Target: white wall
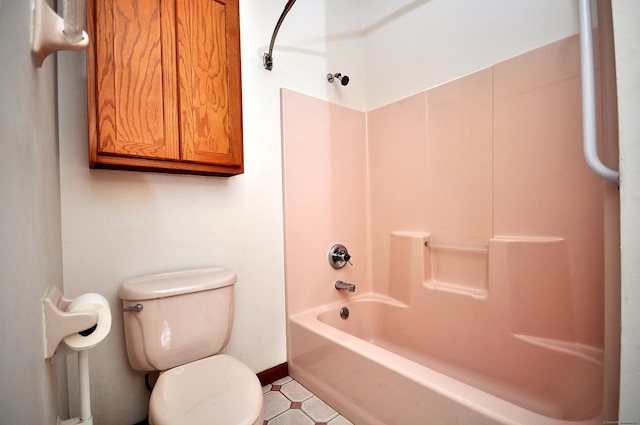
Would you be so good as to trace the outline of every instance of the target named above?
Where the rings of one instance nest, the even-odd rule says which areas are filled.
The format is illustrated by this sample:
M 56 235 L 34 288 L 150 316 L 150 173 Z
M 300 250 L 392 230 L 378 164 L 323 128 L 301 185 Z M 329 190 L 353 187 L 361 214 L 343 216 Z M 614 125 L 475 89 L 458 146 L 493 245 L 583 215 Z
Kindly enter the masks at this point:
M 262 116 L 260 124 L 269 126 L 253 129 L 262 133 L 262 137 L 277 136 L 276 142 L 278 151 L 280 145 L 279 130 L 279 88 L 284 87 L 360 110 L 364 109 L 364 83 L 362 75 L 363 59 L 360 0 L 297 1 L 292 7 L 278 33 L 273 53 L 274 62 L 273 71 L 265 71 L 262 65 L 262 54 L 267 51 L 275 25 L 282 11 L 280 2 L 268 2 L 253 0 L 242 0 L 241 5 L 241 39 L 243 55 L 243 86 L 245 118 L 249 109 Z M 326 74 L 337 72 L 349 75 L 351 79 L 349 85 L 345 87 L 335 83 L 327 83 Z M 262 101 L 255 104 L 256 98 Z
M 59 180 L 55 102 L 55 59 L 47 59 L 40 70 L 33 66 L 30 49 L 31 2 L 22 0 L 4 0 L 0 6 L 0 142 L 3 151 L 0 157 L 0 308 L 0 422 L 10 424 L 54 424 L 56 414 L 56 386 L 55 367 L 44 359 L 42 315 L 42 298 L 48 285 L 62 285 L 62 279 Z
M 640 421 L 640 406 L 637 402 L 640 398 L 640 269 L 638 265 L 640 261 L 640 179 L 640 97 L 640 3 L 635 0 L 613 0 L 612 4 L 616 47 L 619 120 L 621 223 L 622 300 L 621 311 L 622 315 L 620 401 L 620 421 Z
M 453 2 L 449 0 L 365 0 L 363 6 L 363 22 L 365 37 L 366 108 L 370 110 L 490 66 L 498 62 L 576 33 L 578 29 L 577 16 L 577 2 L 573 0 L 457 0 Z

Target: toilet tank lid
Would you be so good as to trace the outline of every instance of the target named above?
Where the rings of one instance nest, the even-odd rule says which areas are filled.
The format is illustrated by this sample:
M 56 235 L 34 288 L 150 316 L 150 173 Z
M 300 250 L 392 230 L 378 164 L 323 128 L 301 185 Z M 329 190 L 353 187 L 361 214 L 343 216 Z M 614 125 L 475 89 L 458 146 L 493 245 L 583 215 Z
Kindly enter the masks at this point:
M 213 267 L 142 276 L 128 279 L 121 284 L 119 291 L 119 297 L 124 300 L 145 300 L 161 298 L 224 287 L 235 284 L 237 278 L 235 272 L 221 267 Z

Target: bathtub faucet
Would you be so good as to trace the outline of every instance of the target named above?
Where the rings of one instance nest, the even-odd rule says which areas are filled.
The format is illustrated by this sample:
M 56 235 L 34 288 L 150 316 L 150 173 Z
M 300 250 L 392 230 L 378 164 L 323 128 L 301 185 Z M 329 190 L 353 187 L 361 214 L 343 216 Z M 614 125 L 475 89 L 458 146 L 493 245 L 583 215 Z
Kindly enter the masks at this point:
M 339 280 L 335 282 L 335 288 L 338 290 L 347 290 L 350 292 L 354 292 L 356 288 L 354 284 L 347 283 Z

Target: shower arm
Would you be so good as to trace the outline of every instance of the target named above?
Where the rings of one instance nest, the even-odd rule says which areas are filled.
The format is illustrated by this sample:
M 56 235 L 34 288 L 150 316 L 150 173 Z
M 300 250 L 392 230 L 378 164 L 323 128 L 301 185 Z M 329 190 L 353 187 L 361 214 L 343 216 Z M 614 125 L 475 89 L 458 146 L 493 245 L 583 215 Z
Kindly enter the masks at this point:
M 595 85 L 592 30 L 592 25 L 590 4 L 590 0 L 579 0 L 580 45 L 581 59 L 582 99 L 583 123 L 583 147 L 585 159 L 592 171 L 603 178 L 613 182 L 619 182 L 619 172 L 608 168 L 601 161 L 598 155 L 596 117 Z
M 297 0 L 288 0 L 280 17 L 277 23 L 273 33 L 271 39 L 268 52 L 263 55 L 263 65 L 265 69 L 271 71 L 273 67 L 273 60 L 272 53 L 276 37 L 281 25 L 283 22 L 287 14 L 295 2 Z

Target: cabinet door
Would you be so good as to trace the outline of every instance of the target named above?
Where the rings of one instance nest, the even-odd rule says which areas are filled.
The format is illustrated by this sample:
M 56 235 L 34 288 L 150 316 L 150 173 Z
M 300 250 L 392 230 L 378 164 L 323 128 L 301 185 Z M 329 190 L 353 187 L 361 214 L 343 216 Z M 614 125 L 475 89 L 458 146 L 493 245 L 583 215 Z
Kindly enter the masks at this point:
M 240 167 L 242 163 L 241 79 L 240 72 L 239 23 L 238 0 L 176 0 L 176 28 L 178 75 L 178 85 L 180 112 L 181 161 L 186 161 Z
M 175 1 L 149 0 L 142 1 L 122 0 L 98 0 L 93 3 L 95 10 L 95 34 L 93 40 L 95 52 L 95 69 L 88 69 L 89 74 L 95 76 L 96 132 L 91 142 L 97 144 L 90 149 L 92 164 L 99 155 L 169 160 L 179 160 L 180 156 L 178 131 L 175 50 Z

